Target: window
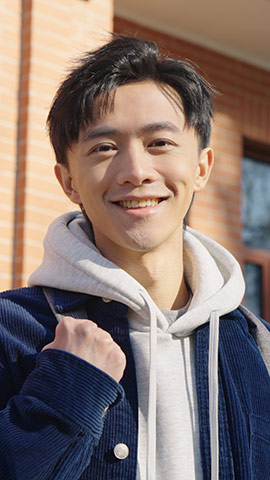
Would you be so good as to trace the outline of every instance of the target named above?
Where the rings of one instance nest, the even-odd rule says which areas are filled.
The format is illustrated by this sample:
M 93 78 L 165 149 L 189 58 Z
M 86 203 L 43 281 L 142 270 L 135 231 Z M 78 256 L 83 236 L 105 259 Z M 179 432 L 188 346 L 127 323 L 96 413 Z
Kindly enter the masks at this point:
M 245 263 L 244 267 L 246 286 L 245 304 L 249 308 L 256 314 L 263 317 L 270 322 L 270 145 L 263 145 L 245 139 L 244 146 L 244 153 L 242 175 L 242 191 L 243 199 L 242 206 L 243 238 L 245 246 Z
M 248 301 L 248 307 L 258 316 L 263 316 L 263 298 L 262 293 L 263 289 L 262 274 L 262 266 L 255 263 L 245 262 L 245 268 L 246 290 L 246 297 Z

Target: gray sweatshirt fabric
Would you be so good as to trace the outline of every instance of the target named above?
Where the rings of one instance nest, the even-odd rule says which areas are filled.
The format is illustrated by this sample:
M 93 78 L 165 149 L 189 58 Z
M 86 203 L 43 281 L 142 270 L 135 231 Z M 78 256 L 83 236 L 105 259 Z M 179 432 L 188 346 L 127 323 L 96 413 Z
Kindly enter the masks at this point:
M 184 275 L 191 292 L 190 301 L 184 310 L 177 312 L 168 312 L 160 310 L 143 287 L 126 272 L 103 257 L 92 242 L 91 236 L 81 212 L 71 212 L 61 216 L 51 224 L 44 241 L 44 256 L 42 264 L 30 277 L 29 286 L 40 285 L 95 295 L 111 300 L 122 302 L 130 308 L 128 316 L 131 340 L 134 354 L 138 384 L 139 417 L 138 480 L 156 480 L 176 478 L 182 480 L 200 480 L 202 476 L 200 461 L 199 434 L 194 365 L 194 342 L 193 333 L 196 328 L 206 322 L 210 321 L 209 372 L 210 427 L 212 468 L 212 480 L 218 479 L 218 429 L 217 412 L 218 390 L 217 376 L 218 332 L 219 316 L 229 312 L 238 307 L 244 295 L 244 282 L 239 264 L 229 252 L 215 242 L 204 235 L 189 228 L 184 233 Z
M 157 404 L 156 427 L 156 479 L 203 480 L 200 459 L 198 413 L 196 394 L 194 355 L 194 335 L 190 335 L 180 338 L 167 333 L 168 327 L 184 314 L 188 307 L 178 311 L 162 311 L 167 321 L 167 329 L 158 325 L 157 330 Z M 147 427 L 149 358 L 148 351 L 149 331 L 143 331 L 138 324 L 141 320 L 131 311 L 129 316 L 131 341 L 135 359 L 139 405 L 139 432 L 137 480 L 146 480 Z

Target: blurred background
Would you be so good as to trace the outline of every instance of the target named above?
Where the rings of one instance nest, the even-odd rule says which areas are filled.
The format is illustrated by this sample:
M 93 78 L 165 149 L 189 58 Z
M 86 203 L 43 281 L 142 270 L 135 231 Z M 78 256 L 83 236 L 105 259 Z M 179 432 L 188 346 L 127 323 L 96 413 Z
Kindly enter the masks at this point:
M 27 285 L 28 276 L 41 262 L 43 249 L 42 244 L 49 223 L 58 215 L 74 208 L 65 197 L 54 178 L 54 156 L 48 140 L 45 125 L 47 114 L 56 89 L 74 59 L 83 52 L 104 43 L 111 31 L 134 35 L 156 41 L 163 51 L 173 56 L 191 60 L 222 95 L 217 96 L 212 141 L 216 162 L 212 177 L 205 191 L 197 195 L 189 217 L 190 225 L 215 239 L 231 251 L 241 263 L 247 281 L 246 304 L 255 312 L 270 321 L 270 27 L 270 0 L 189 0 L 169 0 L 165 2 L 133 0 L 0 0 L 0 186 L 1 204 L 0 227 L 0 290 Z

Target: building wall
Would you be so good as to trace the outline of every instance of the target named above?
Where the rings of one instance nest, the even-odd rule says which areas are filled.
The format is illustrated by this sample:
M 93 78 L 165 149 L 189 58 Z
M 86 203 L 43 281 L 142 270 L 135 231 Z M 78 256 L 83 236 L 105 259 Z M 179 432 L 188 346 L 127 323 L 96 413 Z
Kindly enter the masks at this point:
M 0 237 L 0 290 L 26 284 L 29 274 L 40 263 L 42 256 L 42 242 L 48 225 L 55 216 L 73 207 L 61 191 L 54 178 L 54 156 L 50 147 L 45 128 L 46 117 L 54 94 L 64 72 L 69 66 L 70 59 L 104 41 L 106 32 L 112 31 L 113 19 L 113 0 L 67 0 L 63 2 L 52 0 L 2 0 L 0 4 L 0 172 L 1 176 L 0 191 L 1 198 Z
M 221 94 L 217 96 L 215 102 L 216 110 L 213 128 L 212 145 L 215 151 L 215 164 L 209 184 L 204 191 L 196 195 L 195 201 L 190 213 L 189 224 L 220 242 L 242 261 L 243 257 L 243 250 L 241 216 L 241 161 L 243 154 L 243 136 L 264 143 L 270 143 L 270 77 L 269 72 L 240 61 L 199 46 L 141 26 L 116 16 L 114 23 L 114 28 L 117 33 L 130 34 L 157 42 L 164 52 L 190 60 L 199 66 L 199 70 Z
M 12 238 L 13 234 L 12 230 L 14 213 L 14 195 L 17 145 L 16 142 L 17 130 L 16 126 L 17 122 L 17 100 L 19 80 L 20 35 L 20 2 L 14 0 L 12 5 L 7 2 L 1 2 L 0 7 L 1 28 L 0 33 L 0 50 L 1 54 L 0 61 L 0 140 L 1 144 L 0 153 L 0 176 L 1 180 L 0 185 L 1 205 L 0 228 L 0 255 L 1 269 L 0 274 L 4 282 L 10 280 L 12 252 Z

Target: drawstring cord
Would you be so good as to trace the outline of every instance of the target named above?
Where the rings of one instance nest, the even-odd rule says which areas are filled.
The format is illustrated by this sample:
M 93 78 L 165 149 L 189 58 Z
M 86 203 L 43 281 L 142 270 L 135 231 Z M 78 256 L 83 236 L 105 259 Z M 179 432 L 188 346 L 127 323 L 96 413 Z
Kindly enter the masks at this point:
M 211 467 L 211 480 L 218 480 L 219 476 L 219 436 L 218 413 L 218 353 L 219 331 L 219 315 L 217 311 L 211 312 L 210 321 L 209 350 L 208 370 L 209 388 L 209 412 L 210 434 Z
M 149 371 L 149 385 L 148 408 L 148 422 L 147 429 L 148 433 L 147 438 L 147 472 L 146 476 L 147 480 L 156 480 L 156 419 L 157 375 L 157 322 L 156 313 L 151 301 L 148 305 L 150 313 L 150 331 Z

